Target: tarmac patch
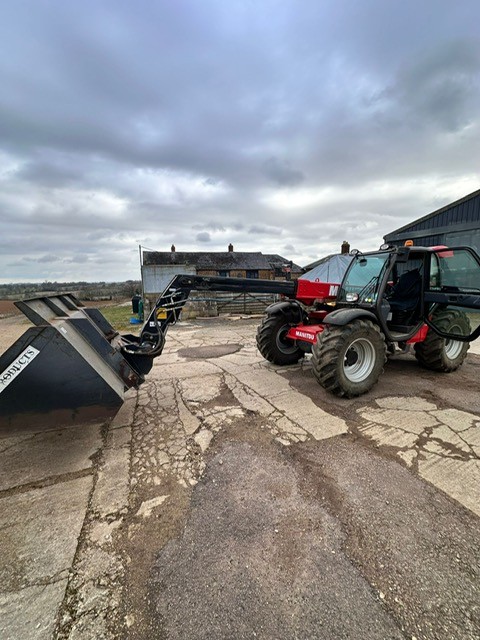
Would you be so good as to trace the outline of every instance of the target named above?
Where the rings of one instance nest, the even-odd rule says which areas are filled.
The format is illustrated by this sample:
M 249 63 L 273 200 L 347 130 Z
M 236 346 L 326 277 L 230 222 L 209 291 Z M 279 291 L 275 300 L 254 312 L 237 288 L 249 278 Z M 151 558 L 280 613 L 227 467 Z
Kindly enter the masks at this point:
M 242 349 L 242 345 L 238 344 L 225 344 L 221 345 L 215 345 L 180 349 L 177 353 L 180 357 L 192 359 L 207 359 L 216 358 L 236 353 Z

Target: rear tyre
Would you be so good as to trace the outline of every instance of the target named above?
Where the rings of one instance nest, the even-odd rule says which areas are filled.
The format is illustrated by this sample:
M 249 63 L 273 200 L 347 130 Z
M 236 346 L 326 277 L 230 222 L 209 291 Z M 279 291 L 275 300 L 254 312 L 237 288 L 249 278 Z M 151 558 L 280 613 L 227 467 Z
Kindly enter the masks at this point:
M 263 357 L 270 362 L 279 365 L 287 365 L 295 363 L 304 356 L 304 352 L 299 348 L 295 342 L 285 337 L 289 330 L 291 325 L 287 322 L 284 315 L 266 316 L 258 328 L 256 339 L 258 348 Z
M 429 329 L 426 338 L 423 342 L 415 344 L 415 355 L 421 366 L 431 370 L 442 372 L 451 372 L 459 368 L 465 359 L 468 350 L 471 345 L 467 342 L 463 342 L 443 338 L 436 334 L 433 330 Z M 463 335 L 468 335 L 471 331 L 470 323 L 466 314 L 462 311 L 451 309 L 444 309 L 436 312 L 433 317 L 432 320 L 439 329 L 448 333 L 455 333 Z
M 314 374 L 320 385 L 333 394 L 349 398 L 358 396 L 370 390 L 377 382 L 386 361 L 386 345 L 385 338 L 378 326 L 369 320 L 357 319 L 344 326 L 328 326 L 323 332 L 318 335 L 317 342 L 313 346 L 313 352 L 312 361 Z

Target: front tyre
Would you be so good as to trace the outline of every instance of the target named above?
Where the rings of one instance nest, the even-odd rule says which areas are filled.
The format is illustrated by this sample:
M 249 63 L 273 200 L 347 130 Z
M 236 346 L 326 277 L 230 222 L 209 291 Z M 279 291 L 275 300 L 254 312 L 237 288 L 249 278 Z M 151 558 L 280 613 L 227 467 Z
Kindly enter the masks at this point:
M 320 385 L 333 394 L 349 398 L 358 396 L 370 390 L 377 382 L 386 361 L 386 344 L 384 336 L 377 325 L 369 320 L 357 319 L 343 326 L 328 325 L 323 332 L 318 335 L 317 342 L 313 346 L 313 351 L 312 361 L 314 374 Z
M 283 314 L 266 316 L 258 328 L 256 339 L 258 348 L 263 357 L 270 362 L 279 365 L 287 365 L 295 363 L 304 356 L 304 352 L 299 348 L 295 342 L 285 337 L 291 326 L 286 320 Z
M 429 328 L 426 338 L 423 342 L 415 344 L 415 355 L 420 364 L 427 369 L 442 372 L 451 372 L 459 368 L 465 359 L 470 346 L 469 342 L 463 342 L 443 338 Z M 432 318 L 433 324 L 441 330 L 447 333 L 453 333 L 461 335 L 468 335 L 471 331 L 469 319 L 464 312 L 453 309 L 443 309 L 436 312 Z

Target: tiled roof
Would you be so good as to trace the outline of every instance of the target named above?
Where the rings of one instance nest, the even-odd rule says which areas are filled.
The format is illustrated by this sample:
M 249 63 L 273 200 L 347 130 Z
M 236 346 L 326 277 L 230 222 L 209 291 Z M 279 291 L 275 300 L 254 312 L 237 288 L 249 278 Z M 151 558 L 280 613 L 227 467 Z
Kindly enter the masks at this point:
M 170 265 L 175 264 L 184 265 L 195 265 L 198 269 L 211 270 L 229 270 L 236 269 L 269 270 L 271 267 L 267 257 L 260 252 L 181 252 L 177 251 L 173 252 L 157 252 L 145 251 L 143 254 L 143 265 Z
M 277 254 L 265 254 L 265 258 L 266 258 L 273 268 L 282 268 L 286 264 L 290 262 L 289 260 Z M 292 262 L 291 272 L 296 273 L 302 273 L 303 269 L 298 265 Z

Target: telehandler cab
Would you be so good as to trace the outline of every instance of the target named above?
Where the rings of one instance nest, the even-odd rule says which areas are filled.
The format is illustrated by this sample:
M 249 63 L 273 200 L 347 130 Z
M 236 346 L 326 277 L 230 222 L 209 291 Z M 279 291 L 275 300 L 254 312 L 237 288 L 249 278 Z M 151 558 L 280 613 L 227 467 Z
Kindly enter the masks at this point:
M 61 422 L 77 421 L 96 414 L 99 408 L 115 411 L 121 406 L 126 389 L 140 386 L 163 349 L 168 327 L 177 321 L 192 290 L 268 293 L 280 294 L 283 299 L 267 308 L 265 317 L 257 330 L 257 343 L 260 353 L 269 361 L 278 365 L 294 364 L 307 353 L 312 352 L 313 372 L 321 386 L 338 396 L 353 397 L 366 392 L 377 382 L 388 355 L 413 343 L 416 356 L 421 365 L 433 370 L 447 372 L 457 369 L 465 358 L 470 342 L 480 336 L 480 258 L 472 248 L 383 247 L 379 251 L 366 253 L 352 252 L 352 259 L 341 282 L 310 281 L 302 278 L 297 281 L 284 281 L 181 275 L 175 276 L 155 304 L 139 336 L 118 334 L 97 309 L 87 308 L 70 294 L 41 297 L 15 303 L 35 326 L 27 330 L 0 358 L 0 424 L 37 424 L 54 411 Z

